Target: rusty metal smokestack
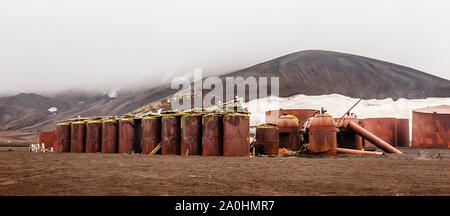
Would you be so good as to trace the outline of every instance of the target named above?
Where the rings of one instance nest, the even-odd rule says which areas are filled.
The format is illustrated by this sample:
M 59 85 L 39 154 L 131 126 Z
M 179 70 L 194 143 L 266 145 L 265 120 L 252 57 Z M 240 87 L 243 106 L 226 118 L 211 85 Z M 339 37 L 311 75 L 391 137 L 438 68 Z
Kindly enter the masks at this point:
M 350 121 L 348 125 L 348 128 L 352 129 L 354 131 L 365 139 L 369 141 L 384 151 L 389 153 L 402 154 L 402 152 L 397 149 L 381 139 L 376 136 L 367 130 L 360 126 L 356 123 L 352 121 Z

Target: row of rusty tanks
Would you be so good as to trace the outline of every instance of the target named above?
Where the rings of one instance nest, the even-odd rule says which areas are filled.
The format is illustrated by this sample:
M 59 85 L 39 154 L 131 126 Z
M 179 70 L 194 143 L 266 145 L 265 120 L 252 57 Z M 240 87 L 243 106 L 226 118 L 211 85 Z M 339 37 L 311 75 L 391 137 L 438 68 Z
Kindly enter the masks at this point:
M 176 112 L 168 111 L 161 114 L 150 114 L 142 117 L 134 116 L 110 117 L 99 117 L 83 119 L 71 119 L 56 126 L 57 152 L 74 152 L 133 153 L 175 155 L 234 156 L 249 156 L 250 123 L 248 113 L 242 113 Z

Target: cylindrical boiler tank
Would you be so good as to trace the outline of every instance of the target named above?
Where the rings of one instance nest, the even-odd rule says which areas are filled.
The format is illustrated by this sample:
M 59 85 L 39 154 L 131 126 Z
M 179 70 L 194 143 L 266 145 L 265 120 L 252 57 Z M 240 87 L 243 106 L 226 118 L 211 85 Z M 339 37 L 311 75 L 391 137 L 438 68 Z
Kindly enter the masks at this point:
M 142 126 L 142 153 L 144 154 L 148 154 L 152 152 L 157 146 L 161 141 L 161 116 L 157 115 L 153 115 L 155 116 L 148 116 L 143 118 L 142 121 L 141 128 Z
M 104 153 L 117 153 L 118 151 L 118 123 L 117 119 L 111 118 L 112 119 L 107 119 L 103 121 L 102 122 L 102 137 L 101 152 Z
M 95 120 L 91 120 L 86 123 L 86 152 L 89 153 L 93 153 L 100 152 L 101 150 L 101 136 L 102 132 L 101 127 L 102 124 L 101 121 Z
M 301 147 L 300 142 L 301 142 L 300 137 L 300 125 L 298 120 L 295 116 L 287 114 L 282 114 L 276 123 L 276 124 L 279 130 L 279 148 L 284 148 L 289 149 L 294 151 L 298 151 Z
M 250 140 L 250 123 L 249 116 L 245 114 L 237 113 L 231 113 L 223 116 L 223 156 L 249 156 Z
M 181 130 L 181 155 L 201 155 L 202 153 L 201 147 L 202 143 L 202 114 L 193 113 L 186 113 L 181 118 L 181 126 L 180 124 Z
M 373 134 L 389 144 L 394 147 L 396 147 L 396 119 L 394 118 L 367 118 L 362 120 L 362 126 Z M 362 141 L 363 142 L 365 146 L 374 147 L 376 146 L 367 140 Z
M 265 124 L 258 126 L 256 129 L 256 143 L 258 150 L 259 148 L 261 149 L 263 154 L 270 155 L 277 155 L 279 150 L 279 131 L 276 125 L 274 124 Z
M 412 110 L 412 147 L 417 148 L 450 148 L 450 105 L 442 105 Z
M 308 121 L 306 127 L 308 133 L 309 147 L 309 151 L 314 154 L 329 155 L 336 155 L 337 151 L 337 137 L 336 135 L 338 131 L 336 127 L 336 124 L 334 120 L 329 114 L 325 113 L 320 113 L 322 114 L 317 114 Z
M 337 144 L 339 148 L 348 148 L 353 149 L 362 150 L 362 137 L 360 136 L 352 130 L 349 130 L 347 127 L 350 121 L 354 122 L 359 125 L 361 125 L 361 123 L 359 119 L 354 115 L 346 115 L 342 118 L 338 119 L 334 118 L 338 128 L 339 128 L 339 132 L 337 134 Z
M 311 117 L 315 114 L 319 112 L 319 110 L 311 109 L 281 109 L 277 110 L 274 110 L 266 111 L 266 123 L 276 124 L 278 120 L 283 114 L 287 114 L 295 116 L 298 120 L 299 121 L 299 125 L 301 126 L 305 123 L 307 119 Z
M 203 115 L 202 120 L 202 156 L 222 156 L 222 147 L 223 149 L 222 142 L 222 115 L 213 113 Z
M 71 125 L 68 123 L 61 123 L 56 126 L 56 147 L 55 151 L 58 152 L 70 152 L 70 142 L 71 138 L 70 137 Z
M 85 152 L 85 141 L 86 137 L 85 132 L 85 121 L 75 121 L 77 122 L 72 122 L 71 127 L 71 139 L 70 152 L 75 153 L 80 153 Z
M 119 121 L 119 133 L 118 140 L 119 138 L 118 149 L 118 153 L 127 153 L 136 152 L 136 132 L 134 127 L 134 123 L 133 119 L 129 118 L 121 118 Z
M 161 138 L 162 140 L 161 153 L 164 155 L 179 155 L 180 153 L 181 135 L 180 122 L 180 118 L 181 118 L 180 114 L 176 113 L 177 114 L 167 114 L 163 115 L 162 120 L 162 134 Z

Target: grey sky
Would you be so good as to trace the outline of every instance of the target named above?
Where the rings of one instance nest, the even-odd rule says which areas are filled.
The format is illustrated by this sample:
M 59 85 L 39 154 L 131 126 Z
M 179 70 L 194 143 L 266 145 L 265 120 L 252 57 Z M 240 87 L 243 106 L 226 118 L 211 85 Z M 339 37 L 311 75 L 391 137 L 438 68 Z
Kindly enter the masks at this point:
M 450 0 L 396 0 L 373 0 L 281 1 L 203 0 L 157 1 L 65 0 L 6 0 L 0 2 L 0 93 L 24 91 L 31 92 L 44 92 L 64 89 L 70 87 L 86 87 L 90 89 L 110 89 L 137 83 L 151 86 L 177 75 L 191 73 L 193 68 L 203 68 L 204 73 L 218 73 L 236 70 L 289 53 L 309 49 L 318 49 L 345 52 L 379 59 L 415 68 L 450 80 L 450 29 L 448 25 L 450 18 Z

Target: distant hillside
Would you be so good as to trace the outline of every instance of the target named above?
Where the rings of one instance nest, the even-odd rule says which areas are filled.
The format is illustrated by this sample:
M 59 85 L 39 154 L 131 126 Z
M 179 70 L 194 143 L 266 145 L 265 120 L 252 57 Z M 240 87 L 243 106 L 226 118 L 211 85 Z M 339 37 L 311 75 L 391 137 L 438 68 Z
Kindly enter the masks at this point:
M 231 73 L 226 73 L 221 76 L 223 81 L 226 77 L 246 77 L 251 76 L 280 77 L 280 96 L 285 97 L 299 94 L 312 95 L 339 94 L 354 98 L 375 99 L 391 98 L 395 99 L 402 98 L 416 99 L 430 97 L 450 97 L 450 81 L 410 68 L 382 61 L 349 54 L 326 51 L 309 50 L 290 54 Z M 158 87 L 137 92 L 129 91 L 125 94 L 112 99 L 105 94 L 92 95 L 86 92 L 69 91 L 59 93 L 50 97 L 33 94 L 21 94 L 9 97 L 0 98 L 0 142 L 2 142 L 2 137 L 7 131 L 8 137 L 20 137 L 19 133 L 33 138 L 38 130 L 54 130 L 55 124 L 66 119 L 79 116 L 110 115 L 122 115 L 130 112 L 139 113 L 151 110 L 155 111 L 160 108 L 170 109 L 170 98 L 177 90 L 170 89 L 170 85 L 163 85 Z M 59 109 L 55 112 L 48 111 L 52 107 Z

